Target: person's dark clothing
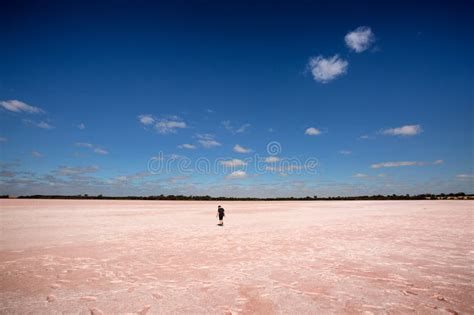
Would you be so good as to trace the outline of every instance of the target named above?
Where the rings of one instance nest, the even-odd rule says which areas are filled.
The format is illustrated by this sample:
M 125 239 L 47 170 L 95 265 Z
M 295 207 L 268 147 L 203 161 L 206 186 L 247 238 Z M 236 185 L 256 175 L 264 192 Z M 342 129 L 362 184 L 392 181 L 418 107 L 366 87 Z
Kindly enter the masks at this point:
M 225 215 L 225 213 L 223 212 L 225 212 L 224 208 L 221 207 L 219 208 L 218 209 L 219 220 L 223 220 L 223 219 Z

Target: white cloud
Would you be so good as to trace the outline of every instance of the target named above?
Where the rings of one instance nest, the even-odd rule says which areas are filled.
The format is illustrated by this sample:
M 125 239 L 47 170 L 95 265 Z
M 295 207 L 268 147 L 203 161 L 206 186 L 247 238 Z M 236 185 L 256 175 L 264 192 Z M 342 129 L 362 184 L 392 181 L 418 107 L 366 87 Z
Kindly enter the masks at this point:
M 386 135 L 397 136 L 413 136 L 418 134 L 422 132 L 422 129 L 420 125 L 406 125 L 401 127 L 393 128 L 386 129 L 382 131 L 382 134 Z
M 37 107 L 29 105 L 23 102 L 16 100 L 7 100 L 9 101 L 4 101 L 0 102 L 0 105 L 5 109 L 9 111 L 20 113 L 20 112 L 33 113 L 39 113 L 43 112 L 43 110 Z
M 443 164 L 444 162 L 444 160 L 436 160 L 432 163 L 435 165 Z
M 252 151 L 251 149 L 247 148 L 245 148 L 241 146 L 238 144 L 237 144 L 233 147 L 233 151 L 239 153 L 248 153 Z
M 187 128 L 187 126 L 185 122 L 181 120 L 177 117 L 170 117 L 172 118 L 163 119 L 156 122 L 155 126 L 154 126 L 158 133 L 163 134 L 176 133 L 177 129 L 182 129 Z
M 345 41 L 347 46 L 351 49 L 358 53 L 360 53 L 368 49 L 372 44 L 375 40 L 375 37 L 370 27 L 365 26 L 361 26 L 345 35 Z
M 77 142 L 76 144 L 75 142 L 75 146 L 82 147 L 92 148 L 93 146 L 92 144 L 88 143 L 81 142 Z
M 36 126 L 43 129 L 54 129 L 54 126 L 53 126 L 46 122 L 42 121 L 41 122 L 34 124 Z
M 308 65 L 315 80 L 322 83 L 327 83 L 332 80 L 333 80 L 347 72 L 348 64 L 346 60 L 341 59 L 337 54 L 329 58 L 324 58 L 321 56 L 311 58 Z
M 369 177 L 367 174 L 359 173 L 355 174 L 354 173 L 353 177 L 358 178 L 365 178 Z
M 472 174 L 460 174 L 456 175 L 456 178 L 465 180 L 468 179 L 474 179 L 474 175 Z
M 203 147 L 208 148 L 216 147 L 221 145 L 221 143 L 220 143 L 215 140 L 213 135 L 209 134 L 199 134 L 197 135 L 198 141 Z
M 192 144 L 181 144 L 183 145 L 178 145 L 178 148 L 185 149 L 196 149 L 196 146 Z
M 396 167 L 409 166 L 422 166 L 427 164 L 425 162 L 409 161 L 400 161 L 398 162 L 387 162 L 375 164 L 372 164 L 371 167 L 375 169 L 382 168 Z
M 227 179 L 240 179 L 245 178 L 247 177 L 247 173 L 245 171 L 239 170 L 237 171 L 235 171 L 226 176 Z
M 248 164 L 242 160 L 238 159 L 231 159 L 233 160 L 220 161 L 220 164 L 226 167 L 235 167 L 244 166 Z
M 97 148 L 94 149 L 94 152 L 101 155 L 106 155 L 110 153 L 106 150 L 102 148 L 97 147 Z
M 9 140 L 5 137 L 0 137 L 0 142 L 6 142 Z
M 313 136 L 322 134 L 321 133 L 321 131 L 319 129 L 312 127 L 306 129 L 305 134 L 308 135 Z
M 140 122 L 141 123 L 145 125 L 150 125 L 154 123 L 155 121 L 155 120 L 152 115 L 144 114 L 143 115 L 139 115 L 138 118 Z
M 84 130 L 86 127 L 84 123 L 80 123 L 79 125 L 76 126 L 81 130 Z
M 43 154 L 39 153 L 41 152 L 36 151 L 32 151 L 31 154 L 32 156 L 38 158 L 43 157 Z
M 281 160 L 279 159 L 281 158 L 279 158 L 275 156 L 270 156 L 266 158 L 265 157 L 265 162 L 268 163 L 275 163 Z
M 344 155 L 348 155 L 352 154 L 352 151 L 348 150 L 340 150 L 339 153 Z

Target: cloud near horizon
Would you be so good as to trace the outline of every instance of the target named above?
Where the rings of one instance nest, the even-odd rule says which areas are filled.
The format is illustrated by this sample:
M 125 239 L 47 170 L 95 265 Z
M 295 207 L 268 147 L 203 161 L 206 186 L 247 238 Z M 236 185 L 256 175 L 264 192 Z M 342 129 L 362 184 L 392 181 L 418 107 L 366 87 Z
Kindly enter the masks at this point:
M 349 65 L 348 61 L 341 59 L 337 54 L 333 56 L 328 58 L 324 58 L 323 56 L 314 57 L 310 58 L 308 65 L 311 72 L 313 76 L 314 80 L 324 84 L 329 82 L 341 76 L 347 72 L 348 65 Z
M 231 173 L 224 178 L 229 179 L 240 179 L 245 178 L 247 177 L 247 173 L 245 171 L 239 170 Z
M 99 171 L 99 167 L 94 165 L 89 165 L 91 166 L 61 166 L 54 172 L 61 176 L 66 176 L 79 175 L 91 173 L 95 173 Z

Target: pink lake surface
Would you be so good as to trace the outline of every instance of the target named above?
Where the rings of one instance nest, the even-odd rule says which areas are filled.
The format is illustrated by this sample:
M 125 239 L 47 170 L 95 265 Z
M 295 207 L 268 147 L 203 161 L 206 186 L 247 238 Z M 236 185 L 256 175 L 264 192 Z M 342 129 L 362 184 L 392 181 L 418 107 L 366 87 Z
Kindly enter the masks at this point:
M 360 313 L 370 314 L 441 313 L 474 313 L 474 234 L 474 201 L 379 201 L 221 202 L 226 210 L 225 227 L 218 227 L 215 216 L 218 202 L 53 200 L 4 200 L 0 201 L 0 314 L 45 314 L 108 314 L 127 313 L 150 314 L 291 314 Z

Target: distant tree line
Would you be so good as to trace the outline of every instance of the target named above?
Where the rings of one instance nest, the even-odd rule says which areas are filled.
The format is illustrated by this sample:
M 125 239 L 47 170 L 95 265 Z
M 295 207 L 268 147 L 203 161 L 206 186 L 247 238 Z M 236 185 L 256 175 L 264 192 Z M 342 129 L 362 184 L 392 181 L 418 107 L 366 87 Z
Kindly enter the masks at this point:
M 142 196 L 109 196 L 97 195 L 95 196 L 86 194 L 78 195 L 29 195 L 14 197 L 15 196 L 3 195 L 0 198 L 36 199 L 79 199 L 110 200 L 185 200 L 208 201 L 303 201 L 326 200 L 433 200 L 456 199 L 474 199 L 474 195 L 468 195 L 463 192 L 458 193 L 440 194 L 398 195 L 394 194 L 390 195 L 350 196 L 320 197 L 316 196 L 296 197 L 259 198 L 245 197 L 212 197 L 208 195 L 200 196 L 170 195 Z

